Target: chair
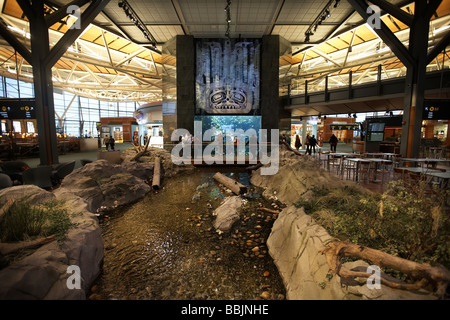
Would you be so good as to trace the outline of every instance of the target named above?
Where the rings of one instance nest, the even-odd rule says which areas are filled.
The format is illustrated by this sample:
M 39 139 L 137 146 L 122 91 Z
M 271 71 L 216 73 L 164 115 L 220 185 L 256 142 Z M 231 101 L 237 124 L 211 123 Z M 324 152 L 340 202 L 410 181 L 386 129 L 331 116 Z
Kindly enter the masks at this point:
M 349 180 L 350 180 L 350 177 L 353 173 L 353 180 L 357 179 L 356 178 L 357 163 L 355 162 L 350 162 L 348 161 L 344 163 L 344 167 L 343 167 L 346 173 L 346 179 Z
M 0 190 L 6 188 L 11 187 L 13 184 L 11 179 L 7 174 L 1 173 L 0 174 Z
M 23 172 L 22 176 L 23 180 L 23 184 L 30 184 L 38 186 L 44 189 L 53 187 L 52 178 L 52 174 L 53 170 L 52 166 L 39 166 L 35 168 L 31 168 Z
M 405 180 L 405 174 L 408 172 L 404 169 L 402 169 L 400 168 L 394 167 L 394 180 Z
M 57 166 L 55 170 L 54 177 L 57 183 L 60 183 L 64 178 L 66 176 L 72 172 L 75 166 L 75 160 L 69 162 L 63 163 Z
M 370 180 L 371 166 L 371 161 L 369 160 L 361 160 L 359 166 L 358 174 L 359 178 L 358 181 L 368 181 Z
M 1 162 L 0 166 L 3 172 L 4 173 L 8 175 L 12 181 L 18 181 L 21 183 L 23 183 L 22 177 L 22 173 L 26 170 L 30 168 L 28 164 L 22 161 L 3 161 L 5 162 Z

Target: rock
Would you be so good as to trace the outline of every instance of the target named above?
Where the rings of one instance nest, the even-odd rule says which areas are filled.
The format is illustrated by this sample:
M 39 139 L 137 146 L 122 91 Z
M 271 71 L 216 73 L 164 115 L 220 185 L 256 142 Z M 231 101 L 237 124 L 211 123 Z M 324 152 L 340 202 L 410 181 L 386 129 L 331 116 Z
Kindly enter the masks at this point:
M 324 185 L 343 186 L 353 183 L 339 179 L 325 170 L 319 169 L 314 161 L 304 157 L 292 156 L 284 146 L 280 146 L 279 167 L 278 173 L 274 175 L 261 175 L 261 168 L 252 172 L 251 181 L 252 185 L 264 188 L 263 196 L 269 199 L 276 199 L 288 205 L 298 201 L 300 196 L 311 187 Z M 272 196 L 276 193 L 276 197 Z
M 270 299 L 271 295 L 270 292 L 266 291 L 263 291 L 261 294 L 261 298 L 266 300 Z
M 26 200 L 31 204 L 39 204 L 48 202 L 56 199 L 54 194 L 39 187 L 34 185 L 20 185 L 2 189 L 0 191 L 0 218 L 3 213 L 7 211 L 10 205 L 15 201 L 22 201 Z
M 286 298 L 292 300 L 340 300 L 353 298 L 370 299 L 435 299 L 431 295 L 420 292 L 415 293 L 387 288 L 383 284 L 381 290 L 371 290 L 365 285 L 353 282 L 347 282 L 343 285 L 345 281 L 335 274 L 330 280 L 328 276 L 329 267 L 325 257 L 321 252 L 324 247 L 332 238 L 323 227 L 318 224 L 313 218 L 305 213 L 303 208 L 297 208 L 293 206 L 289 206 L 282 211 L 274 224 L 270 235 L 267 241 L 267 246 L 286 288 Z M 350 268 L 363 267 L 368 264 L 360 261 L 351 263 Z
M 265 271 L 263 275 L 264 277 L 268 277 L 270 274 L 270 272 L 269 271 Z
M 216 219 L 214 222 L 214 227 L 218 230 L 222 231 L 222 232 L 230 230 L 230 229 L 234 222 L 238 221 L 240 217 L 239 213 L 242 203 L 242 199 L 238 196 L 232 196 L 225 199 L 219 207 L 214 211 L 213 215 L 215 215 Z
M 143 178 L 147 179 L 147 176 L 152 170 L 148 164 L 137 164 L 133 167 L 128 164 L 119 165 L 110 163 L 106 160 L 98 160 L 81 167 L 65 177 L 59 188 L 55 190 L 55 194 L 61 194 L 65 193 L 74 194 L 82 198 L 87 202 L 89 211 L 94 212 L 100 208 L 105 209 L 109 209 L 113 207 L 131 203 L 141 198 L 151 191 L 151 187 L 146 182 Z
M 86 201 L 66 189 L 58 188 L 59 192 L 51 193 L 37 187 L 27 185 L 3 190 L 1 199 L 8 198 L 15 194 L 22 194 L 32 199 L 34 203 L 49 200 L 63 200 L 65 208 L 73 225 L 66 234 L 65 240 L 61 243 L 54 241 L 39 248 L 24 258 L 16 261 L 0 271 L 0 299 L 46 299 L 55 300 L 86 299 L 86 294 L 94 281 L 100 273 L 103 256 L 103 245 L 101 232 L 96 215 L 88 210 L 88 205 Z M 68 266 L 79 266 L 81 274 L 81 289 L 69 289 L 67 285 L 68 278 L 72 275 L 72 271 L 68 270 Z

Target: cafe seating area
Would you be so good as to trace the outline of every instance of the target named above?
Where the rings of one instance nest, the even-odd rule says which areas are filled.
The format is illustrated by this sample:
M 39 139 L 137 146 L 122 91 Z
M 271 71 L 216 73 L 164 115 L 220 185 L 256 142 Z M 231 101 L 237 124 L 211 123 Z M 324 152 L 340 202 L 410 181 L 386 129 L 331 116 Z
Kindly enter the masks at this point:
M 385 153 L 381 152 L 371 153 L 331 152 L 322 152 L 317 155 L 321 167 L 339 177 L 340 179 L 351 180 L 369 187 L 371 189 L 376 190 L 381 192 L 385 190 L 387 182 L 400 179 L 412 186 L 416 186 L 422 181 L 426 184 L 427 190 L 440 189 L 447 189 L 449 185 L 450 175 L 450 158 L 441 157 L 437 158 L 426 157 L 422 158 L 407 158 L 395 153 Z
M 0 162 L 0 190 L 15 185 L 35 185 L 44 189 L 52 189 L 58 186 L 66 176 L 74 170 L 76 161 L 75 160 L 49 166 L 51 165 L 41 165 L 31 168 L 25 161 L 4 161 Z

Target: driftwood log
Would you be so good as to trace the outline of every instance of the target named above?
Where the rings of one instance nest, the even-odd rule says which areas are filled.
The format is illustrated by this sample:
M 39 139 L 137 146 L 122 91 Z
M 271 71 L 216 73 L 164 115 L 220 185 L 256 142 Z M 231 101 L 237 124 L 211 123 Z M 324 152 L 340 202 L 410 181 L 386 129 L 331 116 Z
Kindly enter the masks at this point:
M 261 211 L 263 212 L 275 214 L 279 214 L 280 212 L 279 210 L 275 210 L 267 208 L 261 207 L 263 208 L 258 208 L 257 211 Z
M 258 163 L 258 164 L 251 166 L 247 167 L 246 169 L 251 171 L 256 170 L 264 165 L 262 163 Z
M 237 195 L 243 194 L 247 192 L 247 187 L 232 179 L 218 172 L 213 176 L 213 179 L 222 184 L 232 191 L 234 193 Z
M 12 243 L 0 243 L 0 254 L 5 255 L 13 253 L 17 251 L 25 249 L 38 247 L 51 242 L 55 240 L 55 235 L 54 235 L 47 237 L 29 241 L 24 242 Z
M 444 266 L 434 266 L 419 263 L 391 255 L 382 251 L 345 242 L 336 241 L 330 243 L 322 250 L 322 254 L 325 254 L 328 265 L 331 271 L 344 278 L 353 278 L 357 277 L 368 278 L 373 275 L 365 272 L 353 271 L 342 267 L 340 260 L 341 257 L 354 257 L 362 259 L 380 267 L 385 267 L 397 270 L 407 275 L 415 282 L 411 283 L 393 282 L 380 277 L 380 283 L 393 288 L 407 290 L 413 290 L 424 289 L 433 293 L 437 296 L 441 297 L 445 294 L 447 286 L 450 281 L 450 272 Z
M 302 155 L 303 154 L 298 151 L 292 148 L 286 141 L 282 141 L 282 142 L 288 149 L 289 150 L 291 151 L 297 155 L 302 156 Z
M 142 156 L 146 153 L 150 139 L 148 139 L 143 149 L 141 145 L 137 146 L 136 146 L 133 144 L 134 147 L 137 152 L 137 154 L 129 161 L 136 161 Z
M 152 186 L 154 190 L 158 190 L 160 188 L 161 176 L 161 162 L 159 157 L 155 157 L 154 164 L 154 169 L 153 173 Z

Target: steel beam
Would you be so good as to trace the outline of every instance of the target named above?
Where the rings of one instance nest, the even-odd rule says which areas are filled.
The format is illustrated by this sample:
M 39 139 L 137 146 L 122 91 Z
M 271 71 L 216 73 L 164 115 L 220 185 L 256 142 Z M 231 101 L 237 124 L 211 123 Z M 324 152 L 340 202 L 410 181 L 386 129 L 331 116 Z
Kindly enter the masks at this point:
M 408 50 L 396 36 L 392 32 L 381 19 L 380 22 L 380 29 L 373 29 L 376 33 L 391 49 L 395 54 L 402 62 L 405 66 L 409 67 L 413 65 L 414 61 L 411 56 Z M 347 0 L 366 22 L 370 17 L 368 13 L 367 14 L 368 5 L 365 0 Z
M 81 15 L 80 20 L 80 29 L 69 29 L 64 35 L 50 51 L 49 54 L 45 60 L 44 63 L 52 67 L 61 57 L 65 53 L 67 49 L 81 34 L 109 2 L 109 0 L 94 0 L 84 11 Z
M 407 25 L 412 26 L 413 16 L 401 9 L 395 5 L 388 2 L 384 0 L 368 0 L 372 3 L 376 5 L 389 14 L 402 22 Z

